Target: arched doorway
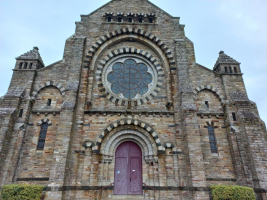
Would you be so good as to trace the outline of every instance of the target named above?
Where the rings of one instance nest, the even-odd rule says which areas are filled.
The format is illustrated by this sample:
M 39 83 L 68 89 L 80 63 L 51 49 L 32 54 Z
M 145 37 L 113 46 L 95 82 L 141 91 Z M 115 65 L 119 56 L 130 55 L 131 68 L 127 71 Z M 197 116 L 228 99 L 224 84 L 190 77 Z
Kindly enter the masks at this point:
M 142 189 L 142 154 L 141 150 L 139 146 L 133 142 L 124 142 L 118 147 L 116 151 L 115 164 L 115 171 L 114 194 L 117 195 L 138 195 L 143 194 Z

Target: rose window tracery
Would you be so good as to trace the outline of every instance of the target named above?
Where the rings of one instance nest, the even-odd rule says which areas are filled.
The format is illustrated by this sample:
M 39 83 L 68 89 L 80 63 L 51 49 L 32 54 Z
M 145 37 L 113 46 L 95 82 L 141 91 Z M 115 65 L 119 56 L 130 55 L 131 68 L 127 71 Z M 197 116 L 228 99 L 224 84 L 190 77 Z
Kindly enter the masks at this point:
M 108 72 L 107 81 L 112 84 L 111 85 L 111 91 L 115 93 L 116 94 L 121 94 L 126 98 L 132 98 L 136 97 L 137 94 L 142 95 L 146 94 L 147 93 L 149 88 L 149 84 L 152 83 L 153 78 L 152 76 L 148 71 L 148 67 L 143 63 L 138 63 L 134 60 L 132 59 L 128 59 L 123 62 L 117 62 L 112 66 L 112 70 L 109 74 Z
M 130 54 L 116 55 L 111 53 L 101 61 L 99 62 L 99 66 L 96 72 L 97 83 L 101 89 L 101 92 L 105 93 L 107 98 L 118 105 L 126 106 L 136 106 L 141 105 L 153 99 L 159 92 L 163 84 L 164 73 L 161 67 L 157 61 L 154 57 L 142 50 L 137 50 L 136 53 L 142 53 L 142 55 Z

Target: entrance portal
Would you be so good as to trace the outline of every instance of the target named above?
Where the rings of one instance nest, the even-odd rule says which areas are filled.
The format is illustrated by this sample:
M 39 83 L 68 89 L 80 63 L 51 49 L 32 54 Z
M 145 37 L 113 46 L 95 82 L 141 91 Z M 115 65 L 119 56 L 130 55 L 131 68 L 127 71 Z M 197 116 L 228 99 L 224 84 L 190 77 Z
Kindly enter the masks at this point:
M 136 144 L 132 142 L 126 142 L 124 143 L 123 143 L 118 147 L 116 151 L 115 166 L 115 173 L 114 194 L 117 195 L 138 195 L 143 194 L 142 189 L 142 153 L 140 147 Z

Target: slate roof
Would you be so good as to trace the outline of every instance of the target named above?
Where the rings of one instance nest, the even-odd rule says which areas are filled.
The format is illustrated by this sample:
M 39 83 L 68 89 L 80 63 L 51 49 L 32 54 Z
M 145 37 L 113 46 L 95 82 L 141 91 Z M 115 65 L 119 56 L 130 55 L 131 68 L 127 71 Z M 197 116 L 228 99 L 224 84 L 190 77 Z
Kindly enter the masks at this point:
M 16 86 L 9 88 L 9 89 L 5 96 L 8 97 L 19 97 L 23 96 L 26 88 L 24 87 L 17 87 Z
M 15 59 L 21 59 L 34 60 L 38 60 L 43 64 L 41 65 L 45 66 L 42 59 L 40 53 L 39 55 L 39 51 L 38 47 L 33 47 L 33 50 L 29 51 L 30 52 L 25 53 Z
M 220 64 L 240 64 L 240 63 L 231 57 L 225 54 L 224 51 L 220 51 L 219 56 L 217 60 L 215 66 L 214 64 L 214 69 Z

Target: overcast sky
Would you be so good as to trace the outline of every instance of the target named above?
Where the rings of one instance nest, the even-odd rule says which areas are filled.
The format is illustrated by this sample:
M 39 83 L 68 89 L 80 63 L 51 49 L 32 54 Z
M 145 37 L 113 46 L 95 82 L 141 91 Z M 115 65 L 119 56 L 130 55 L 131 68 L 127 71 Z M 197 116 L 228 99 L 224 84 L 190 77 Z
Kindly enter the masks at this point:
M 267 123 L 267 22 L 267 0 L 150 0 L 155 4 L 173 16 L 181 18 L 180 22 L 185 25 L 185 31 L 188 38 L 194 42 L 197 63 L 212 69 L 218 57 L 219 51 L 223 50 L 228 55 L 241 62 L 241 69 L 244 74 L 244 78 L 249 98 L 257 103 L 261 117 Z M 65 40 L 75 32 L 75 21 L 80 21 L 80 14 L 88 14 L 109 1 L 107 0 L 0 0 L 0 96 L 5 95 L 11 79 L 16 57 L 30 50 L 35 46 L 38 46 L 42 57 L 46 66 L 57 61 L 62 59 Z

